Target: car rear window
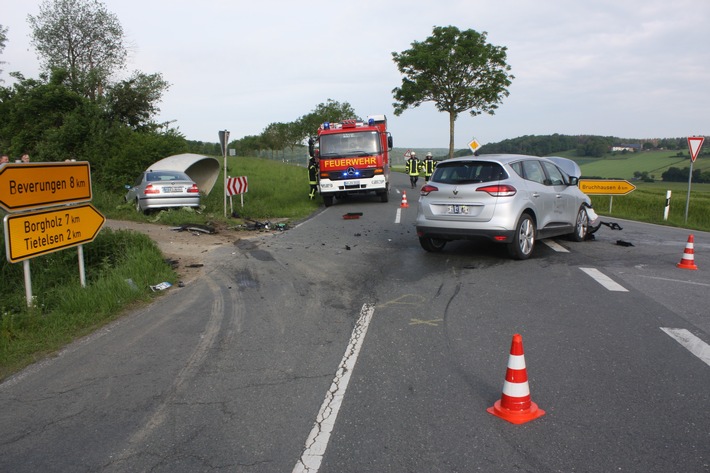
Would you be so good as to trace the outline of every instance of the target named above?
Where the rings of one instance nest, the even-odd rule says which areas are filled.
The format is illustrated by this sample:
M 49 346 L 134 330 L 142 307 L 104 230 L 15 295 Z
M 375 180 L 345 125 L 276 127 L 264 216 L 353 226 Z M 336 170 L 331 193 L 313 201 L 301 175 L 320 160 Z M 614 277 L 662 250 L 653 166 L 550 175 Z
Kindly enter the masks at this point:
M 160 171 L 148 172 L 146 180 L 151 182 L 160 181 L 191 180 L 186 174 L 180 172 Z
M 436 168 L 431 180 L 436 182 L 450 184 L 461 184 L 497 181 L 508 177 L 504 169 L 497 162 L 483 161 L 461 161 L 457 162 L 440 163 Z

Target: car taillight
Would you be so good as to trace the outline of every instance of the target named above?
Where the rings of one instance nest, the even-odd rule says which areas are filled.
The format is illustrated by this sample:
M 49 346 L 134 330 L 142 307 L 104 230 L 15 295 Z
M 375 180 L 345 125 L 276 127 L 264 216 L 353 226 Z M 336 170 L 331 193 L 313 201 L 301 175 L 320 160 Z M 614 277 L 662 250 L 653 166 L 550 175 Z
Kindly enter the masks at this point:
M 194 184 L 186 191 L 189 193 L 199 193 L 199 189 L 197 185 L 195 184 Z
M 156 194 L 160 193 L 160 190 L 152 185 L 153 184 L 149 184 L 145 187 L 144 191 L 144 194 Z
M 485 192 L 495 197 L 509 197 L 515 195 L 517 191 L 513 186 L 507 185 L 490 185 L 477 188 L 477 191 Z
M 420 191 L 420 195 L 425 196 L 427 196 L 429 193 L 434 192 L 439 190 L 438 188 L 432 185 L 428 185 L 423 186 Z

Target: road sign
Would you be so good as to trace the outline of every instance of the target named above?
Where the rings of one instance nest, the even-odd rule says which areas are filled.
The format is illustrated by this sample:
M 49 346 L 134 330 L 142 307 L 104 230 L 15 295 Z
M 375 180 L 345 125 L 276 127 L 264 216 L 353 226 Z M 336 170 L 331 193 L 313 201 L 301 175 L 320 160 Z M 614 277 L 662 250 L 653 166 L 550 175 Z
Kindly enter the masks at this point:
M 579 189 L 586 194 L 605 195 L 624 195 L 634 191 L 636 187 L 627 181 L 623 180 L 603 180 L 581 179 L 579 181 Z
M 232 177 L 228 178 L 227 191 L 229 196 L 241 194 L 248 192 L 248 181 L 247 176 L 241 176 L 239 177 Z
M 696 159 L 702 146 L 704 141 L 704 137 L 688 137 L 687 139 L 690 153 L 691 155 L 691 160 L 693 163 Z
M 92 196 L 89 162 L 49 162 L 47 163 L 9 163 L 0 168 L 0 206 L 9 212 L 34 209 L 69 203 L 89 202 Z
M 75 205 L 45 210 L 23 213 L 9 214 L 4 217 L 4 227 L 6 252 L 8 261 L 13 263 L 44 254 L 94 241 L 106 218 L 95 208 L 90 204 Z
M 468 143 L 469 148 L 475 153 L 481 146 L 479 142 L 474 138 L 471 142 Z

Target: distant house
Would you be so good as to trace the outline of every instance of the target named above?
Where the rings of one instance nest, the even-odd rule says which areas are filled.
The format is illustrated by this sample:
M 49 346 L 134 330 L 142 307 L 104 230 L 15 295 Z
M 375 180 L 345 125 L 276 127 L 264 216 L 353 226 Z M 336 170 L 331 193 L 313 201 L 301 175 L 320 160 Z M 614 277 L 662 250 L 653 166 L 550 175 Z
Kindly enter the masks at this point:
M 611 151 L 614 152 L 621 152 L 625 151 L 630 152 L 638 152 L 642 150 L 642 145 L 638 144 L 622 144 L 618 145 L 615 145 L 611 147 Z

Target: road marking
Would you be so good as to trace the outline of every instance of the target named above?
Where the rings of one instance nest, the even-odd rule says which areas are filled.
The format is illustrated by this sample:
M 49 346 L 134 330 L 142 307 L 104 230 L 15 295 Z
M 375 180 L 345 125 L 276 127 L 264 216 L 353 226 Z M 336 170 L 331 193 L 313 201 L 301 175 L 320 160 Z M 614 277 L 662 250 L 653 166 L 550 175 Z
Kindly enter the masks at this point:
M 624 292 L 628 292 L 628 290 L 622 286 L 615 282 L 607 276 L 602 273 L 598 270 L 594 268 L 579 268 L 584 272 L 594 279 L 596 281 L 607 289 L 611 291 Z
M 396 215 L 394 223 L 397 224 L 399 224 L 401 220 L 401 208 L 398 208 L 396 212 Z
M 352 332 L 350 340 L 332 383 L 318 414 L 314 425 L 305 444 L 305 448 L 300 458 L 292 471 L 296 473 L 301 473 L 305 472 L 316 473 L 319 469 L 338 415 L 351 375 L 353 371 L 370 322 L 374 312 L 374 306 L 366 303 L 362 306 L 359 317 Z
M 661 330 L 668 334 L 685 348 L 709 366 L 710 366 L 710 346 L 687 330 L 683 329 L 667 328 L 661 327 Z
M 414 319 L 410 319 L 410 321 L 409 325 L 421 325 L 438 326 L 438 322 L 443 322 L 443 319 L 422 320 L 420 319 L 412 318 Z
M 554 240 L 548 239 L 544 239 L 546 240 L 542 240 L 542 242 L 555 251 L 559 252 L 568 253 L 569 253 L 569 250 L 556 242 Z

